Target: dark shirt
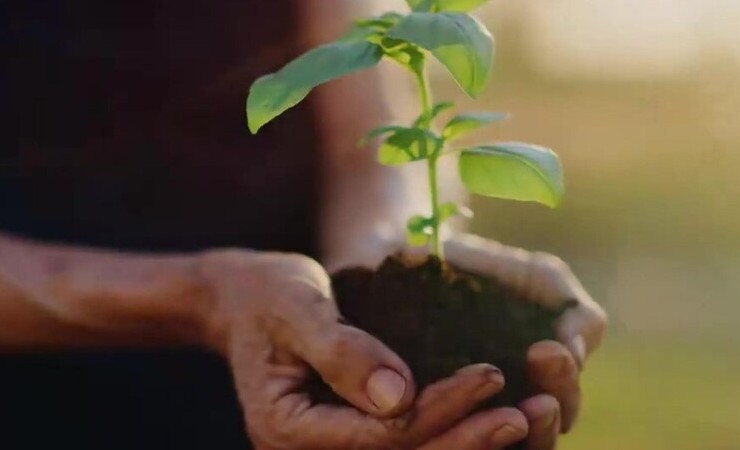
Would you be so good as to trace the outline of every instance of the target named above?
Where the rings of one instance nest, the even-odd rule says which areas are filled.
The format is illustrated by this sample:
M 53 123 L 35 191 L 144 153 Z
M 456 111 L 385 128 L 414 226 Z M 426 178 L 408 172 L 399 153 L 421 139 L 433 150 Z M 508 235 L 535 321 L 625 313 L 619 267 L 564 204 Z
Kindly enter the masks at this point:
M 0 77 L 0 101 L 3 122 L 0 146 L 0 230 L 40 239 L 124 249 L 157 251 L 192 250 L 216 246 L 232 246 L 301 252 L 316 257 L 316 221 L 319 161 L 310 107 L 298 107 L 254 137 L 245 129 L 244 104 L 247 88 L 256 77 L 275 70 L 297 54 L 295 0 L 4 0 L 0 9 L 0 35 L 5 63 Z M 62 355 L 7 356 L 0 359 L 0 449 L 245 449 L 244 427 L 225 363 L 216 357 L 190 351 L 174 350 L 166 352 L 81 353 Z

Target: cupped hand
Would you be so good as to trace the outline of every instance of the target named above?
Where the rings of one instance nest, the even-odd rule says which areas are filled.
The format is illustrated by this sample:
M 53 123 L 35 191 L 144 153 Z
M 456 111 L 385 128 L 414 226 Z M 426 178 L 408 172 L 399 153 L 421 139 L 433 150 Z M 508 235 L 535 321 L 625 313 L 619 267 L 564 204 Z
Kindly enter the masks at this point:
M 510 247 L 472 235 L 458 235 L 447 241 L 445 247 L 447 260 L 453 265 L 462 269 L 495 277 L 515 290 L 521 297 L 548 307 L 555 308 L 570 300 L 575 300 L 578 304 L 566 312 L 556 323 L 556 334 L 559 341 L 544 341 L 531 346 L 528 355 L 528 368 L 532 381 L 542 394 L 524 401 L 519 407 L 529 420 L 530 430 L 528 440 L 530 450 L 547 450 L 555 447 L 558 431 L 567 432 L 573 426 L 580 408 L 579 373 L 589 355 L 600 345 L 606 326 L 606 315 L 602 308 L 591 298 L 564 262 L 555 256 L 542 253 L 533 253 Z
M 467 367 L 427 388 L 417 396 L 412 375 L 403 361 L 375 338 L 360 330 L 342 323 L 331 294 L 329 277 L 318 263 L 302 256 L 268 253 L 247 253 L 235 250 L 207 254 L 202 272 L 211 287 L 215 313 L 210 314 L 209 339 L 229 360 L 250 436 L 257 450 L 414 450 L 499 450 L 525 438 L 530 425 L 522 411 L 514 408 L 503 408 L 470 414 L 480 402 L 501 391 L 505 380 L 499 370 L 486 364 Z M 302 389 L 312 370 L 354 407 L 314 404 Z

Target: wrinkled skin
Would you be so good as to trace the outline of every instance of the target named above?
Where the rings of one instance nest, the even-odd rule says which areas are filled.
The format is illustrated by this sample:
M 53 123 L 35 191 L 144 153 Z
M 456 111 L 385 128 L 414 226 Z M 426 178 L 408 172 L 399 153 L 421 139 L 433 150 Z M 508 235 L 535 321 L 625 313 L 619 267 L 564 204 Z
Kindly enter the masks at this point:
M 203 272 L 214 288 L 217 307 L 210 320 L 214 342 L 230 361 L 249 432 L 258 450 L 367 449 L 399 450 L 414 449 L 432 450 L 443 449 L 479 450 L 502 449 L 525 438 L 529 450 L 549 450 L 555 448 L 558 435 L 572 428 L 580 407 L 579 373 L 588 355 L 600 344 L 606 321 L 602 309 L 592 300 L 562 261 L 550 255 L 525 252 L 472 236 L 458 236 L 445 244 L 448 261 L 464 269 L 498 277 L 529 300 L 552 306 L 570 297 L 578 300 L 579 306 L 567 312 L 556 326 L 560 342 L 547 341 L 536 344 L 529 351 L 529 371 L 541 394 L 523 401 L 518 408 L 503 408 L 486 411 L 467 417 L 479 402 L 499 392 L 505 382 L 499 370 L 489 365 L 469 366 L 417 394 L 412 375 L 402 360 L 375 338 L 341 322 L 332 298 L 329 277 L 319 264 L 306 257 L 283 254 L 245 254 L 239 251 L 220 251 L 207 255 Z M 331 387 L 356 408 L 312 404 L 301 389 L 313 367 Z M 243 301 L 243 292 L 250 292 L 250 302 Z

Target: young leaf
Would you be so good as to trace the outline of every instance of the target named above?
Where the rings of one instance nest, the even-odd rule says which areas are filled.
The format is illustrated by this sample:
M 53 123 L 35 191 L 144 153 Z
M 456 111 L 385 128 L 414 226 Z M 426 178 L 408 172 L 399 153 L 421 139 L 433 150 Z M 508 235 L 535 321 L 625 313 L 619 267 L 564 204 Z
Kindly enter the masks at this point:
M 401 14 L 393 12 L 389 12 L 376 17 L 365 19 L 360 19 L 355 21 L 355 25 L 361 28 L 370 29 L 374 31 L 380 31 L 384 32 L 394 25 L 403 17 Z
M 479 112 L 475 113 L 468 113 L 459 115 L 450 120 L 445 127 L 442 134 L 443 138 L 448 139 L 453 139 L 491 123 L 502 121 L 508 118 L 507 113 L 495 112 Z
M 431 219 L 418 215 L 410 218 L 407 223 L 406 234 L 408 244 L 412 246 L 423 246 L 428 243 L 432 229 Z
M 441 147 L 441 141 L 435 134 L 430 131 L 416 128 L 401 128 L 396 130 L 395 129 L 380 147 L 378 151 L 378 161 L 382 164 L 392 166 L 401 165 L 409 162 L 426 159 L 432 155 L 438 152 Z
M 410 218 L 407 223 L 407 230 L 411 233 L 417 234 L 420 233 L 424 233 L 428 231 L 432 224 L 432 219 L 419 215 L 417 215 Z
M 426 57 L 424 53 L 416 46 L 403 41 L 397 41 L 403 44 L 395 48 L 389 48 L 385 45 L 383 45 L 384 54 L 404 67 L 408 69 L 413 73 L 420 73 L 423 69 Z M 394 39 L 386 38 L 382 40 L 382 44 L 386 44 Z
M 466 12 L 470 11 L 476 8 L 489 1 L 490 0 L 435 0 L 439 11 L 443 11 Z
M 435 119 L 438 115 L 446 110 L 453 108 L 455 106 L 453 102 L 446 101 L 435 104 L 432 108 L 428 117 L 422 114 L 416 119 L 414 123 L 414 127 L 419 127 L 421 123 L 426 121 L 430 122 Z
M 361 40 L 348 39 L 322 46 L 310 51 L 287 65 L 278 72 L 259 78 L 251 87 L 247 102 L 247 115 L 249 128 L 254 134 L 263 126 L 305 98 L 314 87 L 345 75 L 374 66 L 379 62 L 383 54 L 381 48 L 374 44 Z
M 351 43 L 356 43 L 369 42 L 379 46 L 379 41 L 380 41 L 386 32 L 386 30 L 380 30 L 374 27 L 355 24 L 338 42 Z
M 412 247 L 421 247 L 425 246 L 429 243 L 431 236 L 425 233 L 412 233 L 407 230 L 406 233 L 406 240 L 408 245 Z
M 560 202 L 564 192 L 563 174 L 559 159 L 552 150 L 529 144 L 511 142 L 471 148 L 462 152 L 459 163 L 460 174 L 463 182 L 470 191 L 476 194 L 514 200 L 538 202 L 555 208 Z
M 473 217 L 473 212 L 468 207 L 451 202 L 440 205 L 438 213 L 439 215 L 439 221 L 442 222 L 456 215 L 458 215 L 469 219 Z
M 446 66 L 457 82 L 468 95 L 474 98 L 478 96 L 484 88 L 490 75 L 493 60 L 494 46 L 493 38 L 484 25 L 467 14 L 459 13 L 433 13 L 418 12 L 409 14 L 388 31 L 387 37 L 404 40 L 417 45 L 429 51 Z
M 444 101 L 436 104 L 432 107 L 430 119 L 434 119 L 441 113 L 449 109 L 454 108 L 455 104 L 450 101 Z
M 390 125 L 376 128 L 370 131 L 363 136 L 358 142 L 358 147 L 363 147 L 372 140 L 378 137 L 394 132 L 402 131 L 407 129 L 407 127 Z

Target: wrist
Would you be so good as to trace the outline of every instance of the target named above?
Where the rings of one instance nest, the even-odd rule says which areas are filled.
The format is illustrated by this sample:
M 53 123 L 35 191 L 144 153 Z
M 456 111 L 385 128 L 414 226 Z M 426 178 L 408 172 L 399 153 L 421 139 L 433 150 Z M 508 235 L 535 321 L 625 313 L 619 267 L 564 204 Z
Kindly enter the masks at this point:
M 198 255 L 198 277 L 206 295 L 200 302 L 201 306 L 197 312 L 201 326 L 201 342 L 208 348 L 224 355 L 228 354 L 228 347 L 234 330 L 245 326 L 244 322 L 249 320 L 255 307 L 255 299 L 264 297 L 265 285 L 270 284 L 276 271 L 270 268 L 270 253 L 238 249 L 216 249 L 206 251 Z
M 204 343 L 212 349 L 224 355 L 229 355 L 231 343 L 260 329 L 267 332 L 281 325 L 281 309 L 278 305 L 280 298 L 302 298 L 306 287 L 316 292 L 330 292 L 329 279 L 324 269 L 318 262 L 304 255 L 273 252 L 258 252 L 235 249 L 207 251 L 200 256 L 200 273 L 209 296 L 205 304 L 210 306 L 204 309 L 203 330 Z
M 155 346 L 207 346 L 207 323 L 213 303 L 211 288 L 201 273 L 199 255 L 183 255 L 165 256 L 100 254 L 74 254 L 67 257 L 68 268 L 43 275 L 34 298 L 63 326 L 86 337 L 80 341 L 85 345 L 89 341 L 92 345 Z

